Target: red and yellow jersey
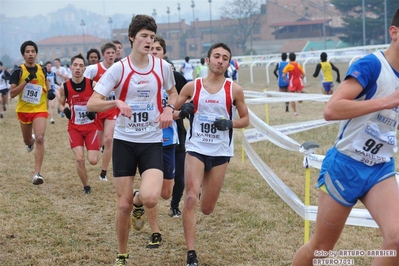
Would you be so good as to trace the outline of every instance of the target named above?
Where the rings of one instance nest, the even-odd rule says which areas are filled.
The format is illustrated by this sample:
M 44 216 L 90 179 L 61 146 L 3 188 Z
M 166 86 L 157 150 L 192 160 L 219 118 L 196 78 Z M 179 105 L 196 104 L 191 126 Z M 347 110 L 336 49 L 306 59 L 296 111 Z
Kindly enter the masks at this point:
M 46 75 L 40 65 L 36 64 L 37 69 L 36 74 L 36 78 L 30 81 L 19 94 L 19 97 L 16 109 L 16 112 L 26 113 L 30 113 L 47 112 L 47 96 Z M 19 67 L 21 67 L 21 75 L 17 85 L 19 85 L 29 76 L 29 72 L 24 64 Z

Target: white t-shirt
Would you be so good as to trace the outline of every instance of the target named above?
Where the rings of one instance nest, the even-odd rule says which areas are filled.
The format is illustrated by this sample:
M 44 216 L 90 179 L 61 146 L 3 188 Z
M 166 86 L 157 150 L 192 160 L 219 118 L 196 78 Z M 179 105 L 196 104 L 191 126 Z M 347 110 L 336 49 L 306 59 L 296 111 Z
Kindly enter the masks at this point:
M 54 65 L 52 68 L 52 72 L 55 72 L 57 76 L 57 78 L 56 76 L 57 81 L 60 85 L 64 83 L 67 80 L 62 76 L 68 75 L 68 73 L 66 69 L 67 68 L 65 68 L 61 66 L 58 68 L 57 69 Z M 58 75 L 57 73 L 58 71 Z
M 113 138 L 131 142 L 144 143 L 151 143 L 162 142 L 163 138 L 162 130 L 154 120 L 163 112 L 162 101 L 162 87 L 168 92 L 175 84 L 172 67 L 167 62 L 161 59 L 148 55 L 149 64 L 145 68 L 141 69 L 134 66 L 128 57 L 124 58 L 120 61 L 114 64 L 108 69 L 95 86 L 95 91 L 106 97 L 115 87 L 115 95 L 116 99 L 122 100 L 132 107 L 133 111 L 133 117 L 129 119 L 121 115 L 117 117 Z

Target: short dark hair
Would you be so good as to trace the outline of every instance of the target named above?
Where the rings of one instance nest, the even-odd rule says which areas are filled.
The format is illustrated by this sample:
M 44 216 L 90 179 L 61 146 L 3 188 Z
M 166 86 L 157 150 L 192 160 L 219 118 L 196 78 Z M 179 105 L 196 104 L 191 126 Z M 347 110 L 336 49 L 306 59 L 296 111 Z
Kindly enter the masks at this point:
M 289 60 L 291 61 L 295 61 L 296 59 L 296 54 L 292 52 L 293 53 L 289 53 Z
M 108 42 L 104 44 L 101 47 L 101 52 L 103 55 L 105 51 L 110 48 L 115 50 L 116 52 L 116 48 L 117 49 L 115 44 L 112 42 Z
M 59 58 L 55 58 L 54 61 L 56 61 L 61 62 Z
M 116 40 L 112 40 L 112 43 L 122 45 L 122 44 L 119 40 L 115 39 Z
M 91 53 L 96 53 L 98 57 L 98 60 L 102 59 L 101 58 L 99 50 L 94 48 L 92 48 L 88 51 L 87 52 L 86 59 L 89 60 L 89 57 Z
M 33 46 L 35 49 L 36 53 L 38 53 L 38 48 L 35 42 L 34 42 L 30 40 L 27 41 L 26 41 L 21 45 L 20 49 L 21 55 L 24 55 L 26 47 L 29 46 Z
M 391 22 L 391 26 L 394 26 L 399 27 L 399 8 L 398 8 L 395 13 L 393 17 Z
M 3 64 L 0 60 L 0 66 L 3 66 Z
M 166 43 L 164 39 L 159 35 L 155 35 L 154 39 L 154 43 L 157 42 L 159 42 L 160 45 L 163 49 L 163 51 L 165 55 L 167 51 L 166 48 Z
M 190 58 L 189 56 L 186 56 L 185 59 L 186 62 L 189 62 Z
M 326 62 L 327 60 L 327 54 L 324 52 L 322 52 L 320 56 L 320 58 L 322 62 Z
M 281 56 L 282 61 L 286 61 L 287 57 L 287 53 L 282 53 Z
M 45 66 L 48 64 L 52 64 L 51 61 L 47 61 L 45 64 Z
M 152 31 L 156 34 L 157 29 L 157 25 L 153 17 L 146 15 L 142 15 L 138 14 L 140 15 L 135 15 L 132 19 L 128 29 L 128 35 L 131 46 L 132 47 L 133 47 L 133 43 L 130 39 L 130 37 L 135 38 L 137 33 L 141 30 L 145 29 L 148 30 Z
M 217 43 L 213 45 L 209 48 L 207 55 L 208 58 L 212 57 L 211 56 L 212 51 L 215 49 L 220 47 L 226 50 L 230 53 L 230 56 L 229 61 L 230 61 L 232 56 L 231 51 L 231 50 L 227 44 L 223 43 Z
M 200 61 L 200 62 L 203 66 L 205 63 L 205 58 L 201 58 Z
M 78 59 L 82 59 L 84 63 L 85 66 L 86 63 L 84 57 L 83 58 L 82 53 L 81 55 L 80 53 L 76 55 L 71 58 L 71 66 L 75 60 Z

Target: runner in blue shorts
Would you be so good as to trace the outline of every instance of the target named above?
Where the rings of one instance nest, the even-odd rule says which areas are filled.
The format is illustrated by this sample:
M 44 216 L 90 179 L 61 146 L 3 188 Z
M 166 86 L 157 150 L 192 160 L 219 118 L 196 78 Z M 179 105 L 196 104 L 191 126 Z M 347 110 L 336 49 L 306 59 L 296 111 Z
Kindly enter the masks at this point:
M 312 265 L 316 250 L 321 251 L 328 251 L 333 250 L 353 206 L 360 200 L 368 210 L 380 229 L 383 240 L 380 250 L 389 250 L 398 255 L 399 249 L 399 191 L 395 176 L 395 166 L 393 155 L 397 150 L 396 134 L 399 120 L 399 8 L 394 15 L 389 31 L 392 42 L 385 51 L 379 51 L 361 58 L 350 67 L 343 82 L 327 103 L 324 112 L 324 119 L 329 120 L 341 120 L 335 146 L 328 151 L 323 162 L 317 186 L 320 188 L 318 196 L 318 208 L 314 236 L 295 253 L 292 265 Z M 399 256 L 390 257 L 375 257 L 372 265 L 399 265 Z

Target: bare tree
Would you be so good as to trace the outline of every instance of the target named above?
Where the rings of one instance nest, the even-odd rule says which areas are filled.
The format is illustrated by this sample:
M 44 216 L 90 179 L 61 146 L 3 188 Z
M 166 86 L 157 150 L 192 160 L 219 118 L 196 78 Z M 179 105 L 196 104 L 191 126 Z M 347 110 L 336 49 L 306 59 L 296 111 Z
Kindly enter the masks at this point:
M 221 9 L 224 18 L 229 19 L 234 21 L 229 29 L 225 33 L 229 35 L 229 40 L 233 39 L 234 43 L 238 45 L 243 48 L 244 52 L 246 51 L 246 45 L 247 41 L 251 41 L 252 46 L 252 34 L 254 29 L 260 26 L 260 15 L 261 5 L 260 1 L 256 0 L 232 0 L 226 2 L 224 6 Z

